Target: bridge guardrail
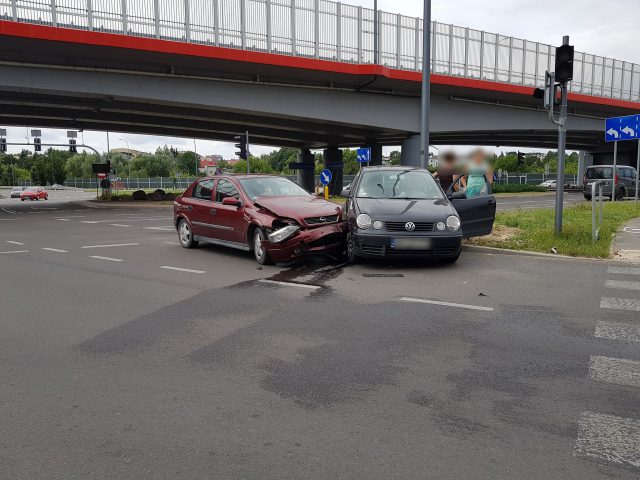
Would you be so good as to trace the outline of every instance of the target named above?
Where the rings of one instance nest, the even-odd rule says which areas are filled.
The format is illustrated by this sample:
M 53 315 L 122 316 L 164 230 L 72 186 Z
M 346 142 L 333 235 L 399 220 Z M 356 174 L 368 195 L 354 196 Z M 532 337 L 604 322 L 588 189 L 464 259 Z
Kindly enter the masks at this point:
M 0 0 L 0 19 L 78 29 L 145 37 L 360 64 L 373 64 L 375 55 L 375 15 L 372 9 L 325 0 Z M 433 21 L 432 26 L 432 73 L 529 86 L 543 86 L 545 70 L 553 70 L 555 47 L 542 43 Z M 575 53 L 574 78 L 569 91 L 583 94 L 639 102 L 640 98 L 640 64 L 579 52 Z M 378 39 L 380 63 L 391 68 L 421 72 L 423 21 L 419 18 L 381 11 L 378 16 Z

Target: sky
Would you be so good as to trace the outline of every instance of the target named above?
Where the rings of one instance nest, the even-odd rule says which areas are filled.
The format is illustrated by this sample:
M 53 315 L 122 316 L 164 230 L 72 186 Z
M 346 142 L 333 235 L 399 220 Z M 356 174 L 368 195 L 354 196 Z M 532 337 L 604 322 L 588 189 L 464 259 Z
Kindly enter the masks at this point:
M 640 64 L 640 49 L 638 45 L 638 20 L 640 16 L 640 0 L 432 0 L 432 19 L 439 22 L 463 26 L 559 46 L 564 35 L 569 35 L 577 50 L 632 62 Z M 194 141 L 190 139 L 110 133 L 110 148 L 128 147 L 143 151 L 154 151 L 162 145 L 174 146 L 180 150 L 194 150 Z M 379 10 L 411 16 L 422 16 L 423 0 L 378 0 Z M 227 158 L 234 158 L 235 148 L 231 143 L 196 140 L 196 151 L 201 154 L 220 154 Z M 107 146 L 107 133 L 85 131 L 84 142 L 106 152 Z M 43 143 L 66 143 L 66 131 L 49 129 L 43 129 Z M 28 133 L 26 127 L 8 127 L 8 142 L 23 142 Z M 347 0 L 342 3 L 373 8 L 374 0 Z M 270 151 L 271 147 L 252 146 L 252 154 L 257 155 Z M 19 151 L 21 147 L 13 147 L 9 151 Z M 386 148 L 387 153 L 392 149 Z

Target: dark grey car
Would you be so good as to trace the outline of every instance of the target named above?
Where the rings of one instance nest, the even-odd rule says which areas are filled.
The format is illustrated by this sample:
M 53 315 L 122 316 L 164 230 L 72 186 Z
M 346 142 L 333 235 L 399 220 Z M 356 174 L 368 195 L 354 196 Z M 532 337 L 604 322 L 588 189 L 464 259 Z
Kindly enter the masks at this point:
M 613 165 L 599 165 L 593 166 L 587 168 L 583 181 L 583 192 L 585 199 L 591 200 L 592 196 L 592 183 L 599 180 L 610 180 L 603 184 L 603 196 L 612 197 L 613 173 Z M 621 200 L 627 197 L 631 197 L 635 196 L 636 190 L 636 183 L 637 173 L 634 167 L 626 166 L 617 166 L 616 193 L 616 200 Z
M 487 189 L 473 198 L 468 198 L 465 192 L 454 192 L 447 196 L 427 170 L 404 167 L 369 167 L 361 170 L 354 180 L 350 189 L 343 191 L 343 196 L 347 197 L 346 211 L 349 230 L 347 240 L 347 256 L 351 262 L 360 257 L 426 257 L 455 263 L 461 253 L 461 239 L 489 234 L 492 230 L 496 211 L 496 202 L 487 183 Z

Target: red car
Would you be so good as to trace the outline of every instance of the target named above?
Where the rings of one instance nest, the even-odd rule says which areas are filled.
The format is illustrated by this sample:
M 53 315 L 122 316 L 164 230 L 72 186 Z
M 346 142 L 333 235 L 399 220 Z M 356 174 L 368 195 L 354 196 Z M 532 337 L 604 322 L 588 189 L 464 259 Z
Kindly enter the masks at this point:
M 341 254 L 344 250 L 347 228 L 343 218 L 343 210 L 341 206 L 312 195 L 292 181 L 282 177 L 257 175 L 240 176 L 218 176 L 214 178 L 204 178 L 193 183 L 174 203 L 174 222 L 182 247 L 194 249 L 201 241 L 253 252 L 257 262 L 261 264 L 291 262 L 306 254 L 313 253 Z
M 36 201 L 41 199 L 48 200 L 48 194 L 46 190 L 42 187 L 29 187 L 20 193 L 20 201 L 31 200 L 36 200 Z

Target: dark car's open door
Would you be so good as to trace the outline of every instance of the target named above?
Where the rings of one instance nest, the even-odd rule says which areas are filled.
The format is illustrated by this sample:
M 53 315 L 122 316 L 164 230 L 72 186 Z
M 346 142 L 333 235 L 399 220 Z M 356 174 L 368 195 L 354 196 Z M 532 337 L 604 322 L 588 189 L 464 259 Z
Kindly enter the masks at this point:
M 491 193 L 491 188 L 488 182 L 485 189 L 472 197 L 464 198 L 451 198 L 451 192 L 458 188 L 458 191 L 463 192 L 464 190 L 458 178 L 448 193 L 450 200 L 460 217 L 462 225 L 463 238 L 469 238 L 487 235 L 492 232 L 496 211 L 496 202 L 495 198 Z

